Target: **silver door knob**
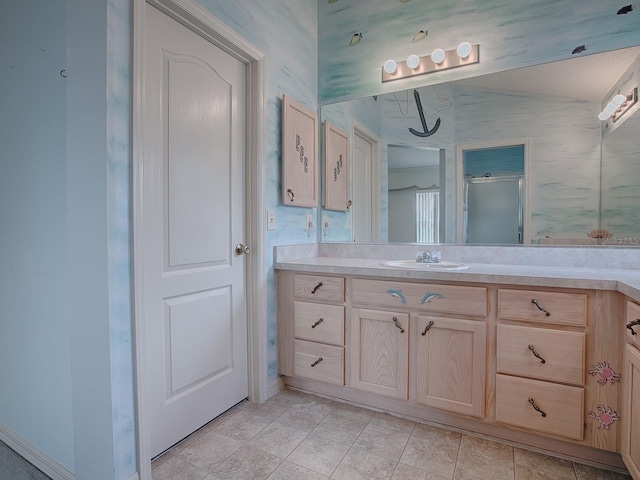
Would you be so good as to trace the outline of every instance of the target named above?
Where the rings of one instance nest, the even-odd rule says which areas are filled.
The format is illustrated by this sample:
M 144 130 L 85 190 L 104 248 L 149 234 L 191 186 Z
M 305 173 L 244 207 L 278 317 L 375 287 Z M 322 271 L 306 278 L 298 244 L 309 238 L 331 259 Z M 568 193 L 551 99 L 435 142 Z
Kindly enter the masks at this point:
M 236 245 L 235 250 L 236 255 L 250 254 L 250 247 L 247 245 L 245 245 L 240 243 Z

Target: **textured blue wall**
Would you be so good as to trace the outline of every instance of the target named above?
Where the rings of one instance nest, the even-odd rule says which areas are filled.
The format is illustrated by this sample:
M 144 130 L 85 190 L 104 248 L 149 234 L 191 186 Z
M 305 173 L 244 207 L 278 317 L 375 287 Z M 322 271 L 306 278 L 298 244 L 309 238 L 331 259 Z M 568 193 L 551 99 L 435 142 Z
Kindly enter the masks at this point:
M 616 15 L 618 9 L 624 5 L 598 0 L 539 0 L 525 3 L 508 0 L 440 0 L 399 2 L 387 0 L 339 0 L 332 3 L 318 0 L 318 33 L 320 104 L 371 95 L 467 77 L 568 58 L 575 47 L 587 45 L 586 54 L 597 53 L 638 44 L 640 25 L 637 9 L 626 15 Z M 406 80 L 381 83 L 381 67 L 388 58 L 403 62 L 409 54 L 428 55 L 436 48 L 454 49 L 462 40 L 480 45 L 480 64 Z M 429 32 L 424 40 L 412 44 L 412 40 L 420 29 Z M 350 46 L 352 36 L 359 33 L 363 35 L 359 43 Z

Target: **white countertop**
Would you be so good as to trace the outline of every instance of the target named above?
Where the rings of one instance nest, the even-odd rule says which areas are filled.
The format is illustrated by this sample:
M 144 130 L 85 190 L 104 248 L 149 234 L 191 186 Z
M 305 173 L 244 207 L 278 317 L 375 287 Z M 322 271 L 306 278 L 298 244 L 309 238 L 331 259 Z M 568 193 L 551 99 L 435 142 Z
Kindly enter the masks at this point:
M 640 271 L 635 269 L 603 268 L 596 268 L 561 266 L 522 265 L 467 263 L 468 269 L 443 271 L 428 271 L 384 266 L 383 262 L 387 259 L 350 258 L 323 256 L 311 257 L 275 262 L 274 269 L 298 271 L 308 273 L 367 276 L 420 280 L 453 281 L 571 288 L 609 290 L 618 291 L 640 302 Z

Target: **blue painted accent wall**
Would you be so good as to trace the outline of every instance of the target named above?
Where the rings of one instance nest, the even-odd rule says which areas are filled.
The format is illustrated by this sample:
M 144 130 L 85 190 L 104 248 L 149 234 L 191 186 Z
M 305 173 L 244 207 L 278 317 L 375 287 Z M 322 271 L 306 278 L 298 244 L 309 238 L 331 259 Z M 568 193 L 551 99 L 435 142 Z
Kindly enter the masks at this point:
M 68 317 L 69 301 L 66 282 L 68 271 L 66 251 L 67 234 L 66 223 L 66 81 L 58 74 L 66 66 L 66 2 L 27 0 L 19 2 L 1 2 L 0 7 L 0 137 L 0 221 L 2 227 L 0 237 L 0 300 L 1 310 L 0 319 L 0 430 L 7 430 L 29 442 L 69 470 L 74 470 L 74 449 L 71 399 L 72 395 L 71 361 Z
M 508 175 L 524 175 L 524 146 L 507 147 L 464 151 L 463 156 L 463 175 L 470 175 L 474 177 L 481 177 L 487 174 L 493 177 Z

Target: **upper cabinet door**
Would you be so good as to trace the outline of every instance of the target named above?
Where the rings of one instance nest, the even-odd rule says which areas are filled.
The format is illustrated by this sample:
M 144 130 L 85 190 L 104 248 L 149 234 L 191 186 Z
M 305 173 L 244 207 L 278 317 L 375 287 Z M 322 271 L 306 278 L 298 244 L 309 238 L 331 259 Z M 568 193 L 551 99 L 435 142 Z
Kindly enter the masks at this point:
M 296 102 L 284 94 L 282 116 L 282 144 L 283 168 L 282 191 L 284 205 L 308 207 L 318 207 L 318 170 L 317 155 L 318 149 L 317 126 L 317 117 L 316 113 Z
M 349 158 L 350 146 L 348 133 L 329 122 L 325 120 L 324 127 L 325 142 L 324 155 L 325 160 L 324 191 L 324 207 L 329 210 L 348 211 L 351 204 L 349 197 L 349 188 L 350 184 L 349 175 L 350 169 Z

